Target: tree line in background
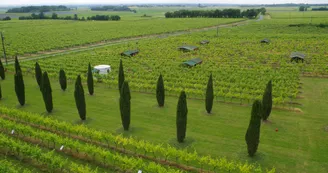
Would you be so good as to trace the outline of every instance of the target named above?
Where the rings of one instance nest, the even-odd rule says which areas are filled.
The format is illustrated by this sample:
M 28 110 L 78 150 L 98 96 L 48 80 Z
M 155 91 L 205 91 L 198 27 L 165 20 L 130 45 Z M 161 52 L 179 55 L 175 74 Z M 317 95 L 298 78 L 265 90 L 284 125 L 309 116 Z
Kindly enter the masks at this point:
M 0 20 L 5 21 L 11 20 L 11 17 L 9 16 L 7 16 L 1 19 Z
M 265 14 L 266 10 L 265 8 L 260 8 L 258 9 L 248 9 L 244 11 L 242 11 L 239 9 L 230 9 L 218 10 L 220 9 L 212 10 L 180 10 L 172 12 L 166 12 L 165 15 L 166 18 L 199 18 L 197 17 L 206 18 L 240 18 L 245 17 L 250 18 L 254 18 L 259 14 Z
M 67 7 L 62 5 L 58 5 L 60 6 L 28 6 L 16 8 L 9 9 L 6 13 L 23 13 L 38 12 L 42 12 L 59 11 L 68 11 L 71 9 Z
M 112 16 L 106 15 L 98 15 L 85 18 L 86 17 L 79 18 L 77 14 L 74 14 L 74 16 L 59 17 L 58 14 L 54 13 L 50 16 L 47 16 L 42 12 L 38 14 L 32 13 L 31 16 L 21 16 L 20 15 L 19 20 L 32 20 L 45 19 L 62 20 L 78 20 L 82 21 L 89 20 L 109 21 L 109 20 L 118 21 L 121 19 L 120 16 L 116 15 L 110 15 Z
M 245 135 L 245 139 L 249 156 L 253 157 L 258 148 L 260 135 L 261 120 L 266 121 L 271 114 L 272 106 L 272 81 L 270 80 L 267 84 L 261 101 L 259 100 L 255 100 L 252 107 L 251 116 L 248 128 Z M 128 83 L 125 79 L 124 75 L 123 62 L 120 60 L 118 77 L 119 105 L 121 121 L 124 130 L 128 132 L 131 122 L 131 96 Z M 179 97 L 176 110 L 176 133 L 177 141 L 180 143 L 184 142 L 186 137 L 188 109 L 186 92 L 182 90 Z M 40 65 L 36 61 L 35 66 L 35 75 L 36 81 L 41 91 L 47 112 L 51 113 L 53 109 L 52 92 L 50 81 L 47 72 L 42 72 Z M 78 75 L 75 84 L 74 96 L 77 110 L 81 120 L 86 121 L 86 104 L 84 91 L 80 74 Z M 15 59 L 15 73 L 14 77 L 16 97 L 21 106 L 25 106 L 25 87 L 21 69 L 17 56 Z M 211 114 L 214 96 L 213 89 L 213 79 L 211 73 L 207 85 L 205 103 L 205 109 L 208 114 Z M 163 107 L 165 100 L 165 94 L 163 76 L 160 74 L 157 82 L 156 93 L 157 102 L 159 107 Z M 94 95 L 94 80 L 90 63 L 88 64 L 87 79 L 87 83 L 89 95 Z M 62 68 L 59 73 L 59 82 L 62 90 L 65 91 L 67 86 L 66 75 Z M 0 59 L 0 76 L 2 80 L 5 80 L 5 69 Z M 1 84 L 0 86 L 0 100 L 2 97 Z
M 321 7 L 319 8 L 312 8 L 312 11 L 328 11 L 328 7 Z
M 127 6 L 102 6 L 98 7 L 91 7 L 90 9 L 93 11 L 130 11 L 136 13 L 136 10 L 133 10 L 131 9 Z

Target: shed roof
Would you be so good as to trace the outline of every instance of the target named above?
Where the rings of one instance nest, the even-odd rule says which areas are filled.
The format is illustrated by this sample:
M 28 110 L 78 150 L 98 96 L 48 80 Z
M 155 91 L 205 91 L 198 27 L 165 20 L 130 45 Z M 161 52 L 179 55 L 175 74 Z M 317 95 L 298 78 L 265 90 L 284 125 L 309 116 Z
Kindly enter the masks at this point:
M 199 43 L 202 44 L 209 44 L 210 41 L 208 40 L 203 40 Z
M 290 56 L 290 58 L 299 58 L 304 59 L 305 58 L 305 54 L 298 52 L 292 52 Z
M 185 45 L 178 48 L 181 50 L 183 50 L 190 51 L 196 50 L 199 48 L 197 46 Z
M 262 40 L 261 39 L 261 43 L 269 43 L 270 41 L 270 40 L 266 38 Z
M 125 51 L 121 53 L 122 57 L 123 55 L 128 56 L 132 56 L 140 52 L 138 51 L 140 50 L 127 50 L 129 51 Z
M 192 66 L 198 65 L 196 64 L 201 64 L 202 62 L 203 61 L 199 58 L 196 58 L 183 62 L 183 64 L 193 67 Z

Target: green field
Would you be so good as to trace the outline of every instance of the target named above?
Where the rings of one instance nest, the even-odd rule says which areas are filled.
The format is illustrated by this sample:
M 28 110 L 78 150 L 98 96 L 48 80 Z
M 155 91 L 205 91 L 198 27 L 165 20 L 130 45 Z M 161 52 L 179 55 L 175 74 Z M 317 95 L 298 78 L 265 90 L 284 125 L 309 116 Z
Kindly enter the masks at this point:
M 324 173 L 328 172 L 328 116 L 327 118 L 328 76 L 328 29 L 318 25 L 328 23 L 327 12 L 298 12 L 296 8 L 279 7 L 267 9 L 268 15 L 264 16 L 264 20 L 250 20 L 240 25 L 233 25 L 218 29 L 214 27 L 201 30 L 192 29 L 239 21 L 240 19 L 166 19 L 161 17 L 167 10 L 176 10 L 180 8 L 149 8 L 131 7 L 137 10 L 137 14 L 122 14 L 122 22 L 33 21 L 18 21 L 0 22 L 0 30 L 5 29 L 8 50 L 9 54 L 41 53 L 37 60 L 26 55 L 20 62 L 25 82 L 26 105 L 20 107 L 15 93 L 13 61 L 6 65 L 6 80 L 0 80 L 2 95 L 0 102 L 0 147 L 0 160 L 7 160 L 21 170 L 25 169 L 32 172 L 135 172 L 140 168 L 146 172 L 241 172 L 245 173 L 262 172 L 275 172 L 290 173 L 307 172 Z M 252 103 L 257 99 L 261 99 L 266 85 L 270 79 L 273 84 L 273 109 L 268 122 L 262 122 L 259 147 L 254 157 L 248 157 L 245 139 L 245 134 L 250 120 Z M 118 84 L 119 60 L 123 61 L 125 77 L 131 89 L 131 125 L 129 131 L 123 131 L 120 114 Z M 54 108 L 52 113 L 47 114 L 40 90 L 35 79 L 34 66 L 36 62 L 49 74 L 52 88 Z M 176 118 L 178 95 L 182 90 L 186 91 L 188 111 L 187 135 L 184 143 L 178 143 L 176 137 Z M 108 75 L 95 81 L 95 95 L 89 96 L 86 81 L 88 62 L 93 66 L 100 64 L 109 64 L 112 70 Z M 81 75 L 86 101 L 87 120 L 81 123 L 74 99 L 74 86 L 77 75 Z M 180 30 L 192 30 L 175 35 L 170 34 L 113 44 L 108 44 L 89 50 L 85 44 L 94 45 L 95 42 L 167 32 L 173 32 Z M 205 108 L 205 92 L 209 74 L 213 74 L 215 98 L 212 113 L 207 115 Z M 156 83 L 159 73 L 163 75 L 166 95 L 165 107 L 158 107 L 156 99 Z M 62 92 L 58 80 L 59 69 L 64 69 L 68 78 L 68 89 Z M 300 52 L 305 54 L 304 63 L 291 62 L 291 52 Z M 199 58 L 204 61 L 195 67 L 185 67 L 182 63 L 193 58 Z M 132 57 L 121 57 L 120 52 L 137 48 L 140 53 Z M 196 45 L 200 50 L 188 52 L 179 51 L 178 47 L 183 45 Z M 79 15 L 89 16 L 96 13 L 85 9 L 78 9 Z M 146 20 L 138 18 L 142 14 L 154 16 Z M 264 38 L 270 39 L 269 45 L 259 43 Z M 208 45 L 200 45 L 200 40 L 210 40 Z M 59 53 L 47 50 L 68 48 Z M 13 167 L 5 161 L 0 168 Z M 85 45 L 73 51 L 68 50 L 73 46 Z M 59 149 L 61 145 L 65 146 L 63 151 Z M 10 134 L 14 128 L 16 134 Z M 110 14 L 113 12 L 105 12 L 101 14 Z M 34 152 L 22 152 L 26 150 Z

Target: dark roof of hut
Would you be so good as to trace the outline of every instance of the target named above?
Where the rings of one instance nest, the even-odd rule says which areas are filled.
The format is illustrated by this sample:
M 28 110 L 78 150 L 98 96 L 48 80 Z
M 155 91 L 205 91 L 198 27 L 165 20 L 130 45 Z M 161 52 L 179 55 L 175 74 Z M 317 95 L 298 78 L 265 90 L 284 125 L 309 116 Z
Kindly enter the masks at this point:
M 202 62 L 203 61 L 199 58 L 195 58 L 184 62 L 182 63 L 191 67 L 197 65 L 197 64 L 201 64 Z

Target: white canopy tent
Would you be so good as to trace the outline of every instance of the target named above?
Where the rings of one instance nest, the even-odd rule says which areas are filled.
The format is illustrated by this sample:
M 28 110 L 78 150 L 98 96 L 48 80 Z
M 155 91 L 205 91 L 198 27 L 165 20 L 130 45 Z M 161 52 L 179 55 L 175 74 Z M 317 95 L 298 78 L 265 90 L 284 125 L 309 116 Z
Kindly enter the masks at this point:
M 93 72 L 96 73 L 103 75 L 104 75 L 108 74 L 111 70 L 111 69 L 110 65 L 98 65 L 94 67 Z

